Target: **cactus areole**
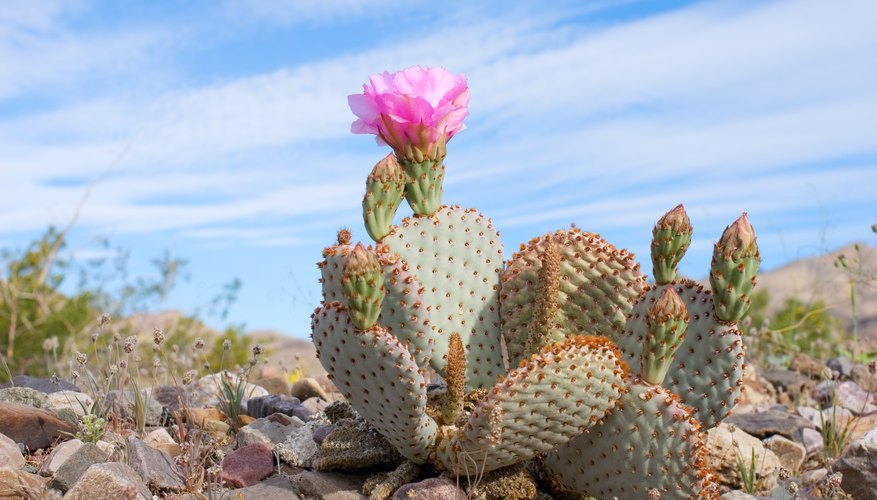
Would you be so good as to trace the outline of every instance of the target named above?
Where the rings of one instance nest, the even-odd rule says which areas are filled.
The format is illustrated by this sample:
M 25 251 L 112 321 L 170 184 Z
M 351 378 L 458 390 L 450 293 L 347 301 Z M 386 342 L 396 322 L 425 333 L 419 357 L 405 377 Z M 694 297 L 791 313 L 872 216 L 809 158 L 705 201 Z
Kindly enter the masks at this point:
M 362 206 L 366 231 L 378 246 L 353 245 L 348 231 L 324 251 L 320 266 L 324 300 L 312 316 L 312 336 L 320 361 L 351 405 L 406 458 L 417 463 L 428 463 L 459 476 L 474 475 L 542 457 L 538 462 L 555 493 L 626 499 L 717 498 L 715 477 L 706 466 L 704 432 L 726 416 L 740 397 L 745 349 L 736 323 L 747 310 L 759 262 L 755 234 L 745 214 L 730 226 L 716 245 L 710 272 L 711 291 L 675 275 L 692 237 L 691 222 L 680 204 L 656 223 L 651 244 L 655 283 L 649 286 L 632 254 L 576 227 L 536 237 L 505 261 L 502 243 L 490 219 L 476 210 L 442 204 L 444 167 L 447 141 L 464 128 L 469 96 L 466 78 L 439 68 L 414 68 L 371 76 L 362 93 L 348 97 L 356 117 L 352 132 L 374 134 L 379 145 L 390 145 L 394 154 L 379 161 L 368 177 Z M 447 381 L 438 407 L 430 407 L 426 381 L 430 367 Z M 404 195 L 416 215 L 394 223 L 395 210 Z

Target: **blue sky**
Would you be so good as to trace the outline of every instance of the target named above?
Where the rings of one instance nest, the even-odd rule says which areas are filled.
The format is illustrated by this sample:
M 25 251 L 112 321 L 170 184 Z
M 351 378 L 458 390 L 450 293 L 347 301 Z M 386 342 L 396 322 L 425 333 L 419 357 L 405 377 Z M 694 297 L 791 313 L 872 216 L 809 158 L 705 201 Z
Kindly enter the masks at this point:
M 229 320 L 302 337 L 308 335 L 309 314 L 319 301 L 316 262 L 340 225 L 353 228 L 355 238 L 367 239 L 359 213 L 366 174 L 388 152 L 369 137 L 351 135 L 346 95 L 360 91 L 369 74 L 415 65 L 440 66 L 468 75 L 472 95 L 467 128 L 449 142 L 445 202 L 479 208 L 502 233 L 508 255 L 530 237 L 574 223 L 648 259 L 648 244 L 653 221 L 678 203 L 685 203 L 696 231 L 682 271 L 699 278 L 707 273 L 712 243 L 742 211 L 747 211 L 759 237 L 765 269 L 867 238 L 877 213 L 877 1 L 602 2 L 445 2 L 322 0 L 129 1 L 46 1 L 10 2 L 0 14 L 0 247 L 20 247 L 51 224 L 66 225 L 89 184 L 94 184 L 71 235 L 68 251 L 79 259 L 99 255 L 102 236 L 132 251 L 132 272 L 143 273 L 164 250 L 189 261 L 189 278 L 162 307 L 192 310 L 237 276 L 244 284 Z

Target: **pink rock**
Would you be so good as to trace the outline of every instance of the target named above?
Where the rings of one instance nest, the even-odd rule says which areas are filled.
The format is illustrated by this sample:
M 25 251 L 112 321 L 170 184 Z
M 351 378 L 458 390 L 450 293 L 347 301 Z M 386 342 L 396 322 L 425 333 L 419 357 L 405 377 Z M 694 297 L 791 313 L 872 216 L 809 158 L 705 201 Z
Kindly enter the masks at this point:
M 25 460 L 17 443 L 5 435 L 0 433 L 0 467 L 7 466 L 13 469 L 17 469 L 21 467 L 25 464 Z
M 415 483 L 411 483 L 404 485 L 397 490 L 391 499 L 396 500 L 406 500 L 414 498 L 422 500 L 459 500 L 468 498 L 465 492 L 457 486 L 454 482 L 446 478 L 441 477 L 428 479 Z
M 274 454 L 271 446 L 265 443 L 257 443 L 240 448 L 229 454 L 223 459 L 221 479 L 225 483 L 237 487 L 246 487 L 257 483 L 274 472 Z

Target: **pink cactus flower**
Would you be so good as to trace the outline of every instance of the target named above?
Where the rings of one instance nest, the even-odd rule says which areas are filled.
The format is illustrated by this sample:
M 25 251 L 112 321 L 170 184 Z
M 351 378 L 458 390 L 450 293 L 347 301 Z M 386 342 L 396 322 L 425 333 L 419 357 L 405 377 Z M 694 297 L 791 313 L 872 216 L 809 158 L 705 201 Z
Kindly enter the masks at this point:
M 375 134 L 378 144 L 388 144 L 400 155 L 410 157 L 413 147 L 427 157 L 434 157 L 437 146 L 442 150 L 445 142 L 466 126 L 462 122 L 468 114 L 469 91 L 465 75 L 455 75 L 440 67 L 428 68 L 416 66 L 393 73 L 386 72 L 371 76 L 368 83 L 363 86 L 363 94 L 348 95 L 349 106 L 358 119 L 352 123 L 351 131 L 356 134 Z

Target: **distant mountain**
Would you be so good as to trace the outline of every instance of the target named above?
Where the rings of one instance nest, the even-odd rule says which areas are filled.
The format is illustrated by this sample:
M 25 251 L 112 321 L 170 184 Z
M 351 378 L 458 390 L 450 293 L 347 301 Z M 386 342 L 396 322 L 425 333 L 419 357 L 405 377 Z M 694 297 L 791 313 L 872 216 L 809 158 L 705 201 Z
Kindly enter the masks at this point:
M 855 275 L 848 271 L 835 267 L 835 263 L 840 255 L 845 255 L 849 267 L 854 268 L 857 257 L 861 261 L 859 277 L 863 280 L 858 284 L 858 322 L 860 338 L 877 343 L 877 249 L 860 242 L 858 253 L 852 244 L 820 256 L 797 260 L 779 268 L 759 274 L 757 289 L 768 289 L 770 300 L 768 311 L 773 312 L 781 307 L 787 297 L 796 297 L 805 303 L 821 300 L 828 306 L 831 314 L 842 319 L 849 327 L 852 316 L 850 305 L 850 281 Z

